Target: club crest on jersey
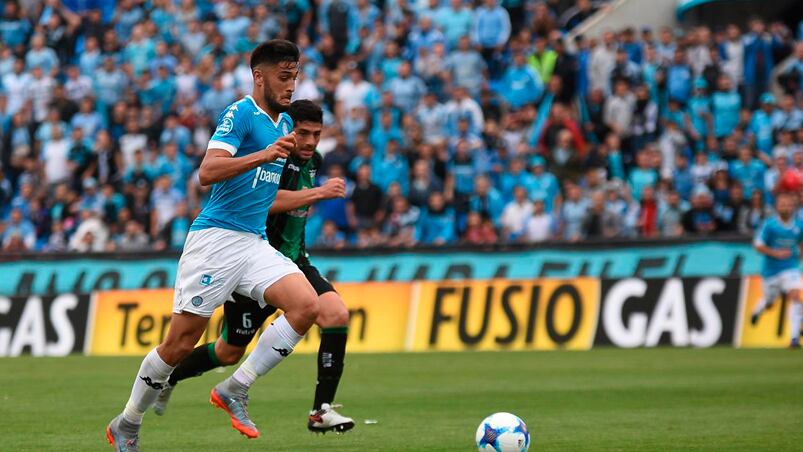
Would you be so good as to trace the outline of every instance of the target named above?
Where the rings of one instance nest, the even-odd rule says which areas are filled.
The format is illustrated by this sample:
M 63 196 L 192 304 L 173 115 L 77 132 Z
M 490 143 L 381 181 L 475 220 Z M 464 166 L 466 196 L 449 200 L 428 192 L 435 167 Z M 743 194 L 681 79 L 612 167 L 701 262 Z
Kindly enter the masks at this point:
M 232 119 L 227 115 L 232 114 L 230 110 L 218 126 L 215 133 L 218 135 L 226 135 L 233 130 L 233 123 Z

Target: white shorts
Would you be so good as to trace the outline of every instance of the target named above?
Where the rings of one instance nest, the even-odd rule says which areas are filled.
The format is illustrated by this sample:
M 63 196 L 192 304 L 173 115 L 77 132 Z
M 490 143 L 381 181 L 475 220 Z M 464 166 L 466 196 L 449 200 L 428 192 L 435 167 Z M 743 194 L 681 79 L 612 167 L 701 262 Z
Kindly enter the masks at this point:
M 781 272 L 771 277 L 764 278 L 763 283 L 765 293 L 774 292 L 787 293 L 793 290 L 799 290 L 803 285 L 801 282 L 801 272 L 797 269 L 790 269 Z
M 190 232 L 187 237 L 178 267 L 175 284 L 173 313 L 188 312 L 210 318 L 215 309 L 226 301 L 234 291 L 258 301 L 261 306 L 265 306 L 264 291 L 286 275 L 301 272 L 296 264 L 276 250 L 265 240 L 254 234 L 218 228 L 211 228 Z

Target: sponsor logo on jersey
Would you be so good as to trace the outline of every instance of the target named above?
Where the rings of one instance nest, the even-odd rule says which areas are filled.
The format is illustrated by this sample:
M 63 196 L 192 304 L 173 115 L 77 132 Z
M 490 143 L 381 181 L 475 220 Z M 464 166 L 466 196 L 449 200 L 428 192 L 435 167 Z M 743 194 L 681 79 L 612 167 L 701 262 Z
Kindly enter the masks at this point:
M 296 209 L 287 212 L 287 215 L 298 218 L 306 218 L 308 213 L 307 207 Z
M 252 185 L 252 188 L 256 188 L 258 181 L 266 182 L 276 184 L 278 184 L 280 180 L 280 174 L 268 171 L 260 167 L 257 167 Z
M 233 124 L 232 119 L 228 117 L 224 117 L 224 118 L 218 126 L 216 130 L 215 134 L 221 136 L 226 135 L 233 130 Z M 230 111 L 227 115 L 232 113 Z
M 296 165 L 292 163 L 290 163 L 289 165 L 288 163 L 288 168 L 294 171 L 300 171 L 300 168 Z
M 194 296 L 191 300 L 191 304 L 196 307 L 199 307 L 203 302 L 203 298 L 200 296 Z

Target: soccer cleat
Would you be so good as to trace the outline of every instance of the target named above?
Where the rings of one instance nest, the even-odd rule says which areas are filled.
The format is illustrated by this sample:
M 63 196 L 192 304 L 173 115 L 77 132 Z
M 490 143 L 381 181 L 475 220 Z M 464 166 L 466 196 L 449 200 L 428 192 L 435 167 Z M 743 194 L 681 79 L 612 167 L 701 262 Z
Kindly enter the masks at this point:
M 347 431 L 353 428 L 355 424 L 353 419 L 342 415 L 336 412 L 334 408 L 341 408 L 342 405 L 333 404 L 333 405 L 324 403 L 319 410 L 310 413 L 308 423 L 308 429 L 313 432 L 322 433 L 333 431 L 339 434 Z
M 758 313 L 753 313 L 751 316 L 751 325 L 756 325 L 759 319 L 760 314 Z
M 138 435 L 126 436 L 119 427 L 120 417 L 118 414 L 107 426 L 105 432 L 107 441 L 114 447 L 116 452 L 139 452 L 138 441 Z
M 154 404 L 154 411 L 156 415 L 162 416 L 166 411 L 166 409 L 175 386 L 171 385 L 167 383 L 158 396 Z
M 223 410 L 230 416 L 232 427 L 250 439 L 258 438 L 259 432 L 254 424 L 249 417 L 247 410 L 247 405 L 248 401 L 247 397 L 240 398 L 226 394 L 217 388 L 213 388 L 210 394 L 210 403 L 215 406 Z

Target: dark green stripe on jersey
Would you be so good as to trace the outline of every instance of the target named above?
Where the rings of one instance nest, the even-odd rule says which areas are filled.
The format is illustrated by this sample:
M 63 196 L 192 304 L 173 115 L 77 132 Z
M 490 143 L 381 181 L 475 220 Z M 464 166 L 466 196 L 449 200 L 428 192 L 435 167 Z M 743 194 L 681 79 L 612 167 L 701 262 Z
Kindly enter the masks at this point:
M 267 232 L 269 241 L 272 246 L 284 255 L 294 261 L 305 255 L 305 244 L 304 240 L 306 220 L 310 206 L 304 206 L 297 209 L 282 213 L 269 215 L 267 221 Z M 287 159 L 280 179 L 279 190 L 289 190 L 294 191 L 313 188 L 317 171 L 321 167 L 322 159 L 321 155 L 316 151 L 307 162 L 291 157 Z

